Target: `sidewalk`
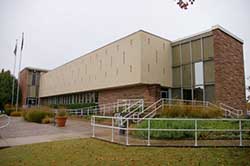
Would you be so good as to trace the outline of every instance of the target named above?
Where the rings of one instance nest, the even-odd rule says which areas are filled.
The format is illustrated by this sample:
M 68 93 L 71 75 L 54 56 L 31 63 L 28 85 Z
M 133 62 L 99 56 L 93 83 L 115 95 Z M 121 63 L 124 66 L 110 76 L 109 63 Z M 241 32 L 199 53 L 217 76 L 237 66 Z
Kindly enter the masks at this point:
M 50 124 L 40 124 L 27 122 L 22 119 L 23 118 L 17 117 L 13 117 L 12 116 L 10 125 L 5 128 L 0 130 L 0 148 L 11 146 L 12 146 L 37 143 L 54 141 L 70 139 L 85 138 L 87 138 L 91 136 L 91 127 L 89 122 L 82 121 L 78 120 L 72 120 L 68 119 L 66 125 L 66 127 L 60 128 L 54 126 Z

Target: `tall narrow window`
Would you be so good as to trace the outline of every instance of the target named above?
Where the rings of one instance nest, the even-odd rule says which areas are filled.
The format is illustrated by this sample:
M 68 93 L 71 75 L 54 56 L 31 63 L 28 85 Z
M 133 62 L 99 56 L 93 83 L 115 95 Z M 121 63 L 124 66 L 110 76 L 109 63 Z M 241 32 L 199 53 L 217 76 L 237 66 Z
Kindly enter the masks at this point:
M 150 72 L 150 64 L 148 64 L 148 72 Z
M 194 71 L 195 75 L 194 73 L 195 78 L 194 81 L 195 85 L 194 90 L 194 100 L 203 100 L 204 88 L 204 84 L 203 86 L 204 81 L 203 70 L 203 64 L 202 62 L 198 62 L 194 64 Z
M 116 46 L 117 51 L 119 51 L 119 45 Z
M 203 63 L 202 62 L 198 62 L 194 64 L 195 66 L 194 67 L 195 73 L 194 77 L 195 75 L 195 85 L 202 85 L 204 81 L 203 70 Z
M 147 39 L 148 44 L 150 44 L 150 38 Z
M 125 51 L 123 51 L 123 64 L 125 64 Z
M 36 73 L 34 73 L 36 72 L 32 73 L 32 85 L 35 85 L 36 83 Z
M 158 51 L 156 49 L 155 61 L 156 59 L 156 65 L 158 62 Z
M 133 40 L 131 38 L 130 40 L 130 44 L 132 47 L 133 43 Z
M 132 72 L 132 65 L 130 65 L 130 72 Z
M 112 62 L 113 60 L 111 55 L 110 61 L 110 65 L 112 68 Z
M 102 60 L 100 60 L 100 71 L 102 68 Z

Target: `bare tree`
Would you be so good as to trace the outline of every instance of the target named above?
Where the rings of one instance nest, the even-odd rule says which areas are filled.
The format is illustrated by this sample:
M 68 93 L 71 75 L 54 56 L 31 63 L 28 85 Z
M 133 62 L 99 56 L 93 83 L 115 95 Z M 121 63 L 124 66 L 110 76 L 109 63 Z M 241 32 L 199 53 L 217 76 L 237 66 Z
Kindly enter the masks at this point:
M 187 10 L 189 5 L 194 5 L 192 4 L 196 1 L 194 0 L 174 0 L 177 1 L 177 6 L 178 4 L 180 8 L 186 10 Z

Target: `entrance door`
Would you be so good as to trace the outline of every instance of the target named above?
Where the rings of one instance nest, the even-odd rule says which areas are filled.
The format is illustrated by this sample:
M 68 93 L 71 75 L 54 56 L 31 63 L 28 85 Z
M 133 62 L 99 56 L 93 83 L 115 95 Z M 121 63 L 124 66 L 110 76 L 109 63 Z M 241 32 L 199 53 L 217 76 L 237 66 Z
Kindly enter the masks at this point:
M 168 91 L 161 91 L 160 94 L 161 98 L 169 98 Z

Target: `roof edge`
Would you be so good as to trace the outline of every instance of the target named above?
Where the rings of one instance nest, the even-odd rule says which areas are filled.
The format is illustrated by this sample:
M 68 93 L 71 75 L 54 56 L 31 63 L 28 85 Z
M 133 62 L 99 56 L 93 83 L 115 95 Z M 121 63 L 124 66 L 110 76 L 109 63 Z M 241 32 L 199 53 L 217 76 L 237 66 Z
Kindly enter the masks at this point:
M 28 70 L 34 70 L 46 72 L 51 71 L 47 69 L 43 69 L 34 67 L 27 66 L 29 67 L 24 67 L 20 72 L 20 73 L 27 69 Z
M 242 43 L 244 43 L 243 39 L 240 38 L 229 31 L 221 26 L 221 25 L 218 24 L 211 27 L 211 28 L 197 33 L 190 35 L 189 35 L 185 37 L 180 38 L 172 41 L 172 43 L 181 42 L 179 41 L 185 40 L 189 38 L 190 38 L 204 34 L 212 31 L 218 29 L 232 37 Z
M 218 29 L 222 31 L 232 37 L 239 41 L 239 42 L 244 43 L 244 40 L 240 38 L 234 34 L 229 31 L 218 24 L 213 26 L 212 26 L 211 30 L 215 30 Z

